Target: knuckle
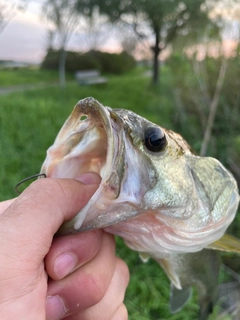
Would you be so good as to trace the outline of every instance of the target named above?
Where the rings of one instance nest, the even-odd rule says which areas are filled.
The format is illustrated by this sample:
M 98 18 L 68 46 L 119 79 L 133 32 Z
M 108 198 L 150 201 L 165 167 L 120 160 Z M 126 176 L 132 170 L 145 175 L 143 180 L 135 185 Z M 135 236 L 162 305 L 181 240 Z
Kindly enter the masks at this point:
M 40 196 L 42 195 L 45 196 L 49 195 L 50 200 L 52 197 L 53 191 L 61 192 L 61 186 L 60 186 L 58 181 L 54 179 L 46 178 L 48 179 L 39 179 L 31 183 L 31 185 L 22 193 L 21 197 L 25 197 L 27 198 L 32 194 Z
M 42 179 L 38 179 L 32 182 L 29 188 L 31 188 L 44 189 L 50 185 L 52 185 L 56 184 L 56 181 L 53 179 L 49 178 L 45 179 L 47 178 L 40 178 Z
M 59 210 L 61 212 L 64 204 L 67 197 L 64 188 L 64 184 L 61 183 L 59 179 L 45 178 L 47 179 L 40 179 L 33 182 L 24 192 L 23 196 L 29 198 L 29 196 L 34 199 L 34 200 L 39 202 L 40 200 L 42 207 L 43 205 L 42 199 L 47 199 L 48 205 L 49 206 L 53 205 L 55 208 L 55 210 Z M 31 196 L 34 195 L 34 197 Z

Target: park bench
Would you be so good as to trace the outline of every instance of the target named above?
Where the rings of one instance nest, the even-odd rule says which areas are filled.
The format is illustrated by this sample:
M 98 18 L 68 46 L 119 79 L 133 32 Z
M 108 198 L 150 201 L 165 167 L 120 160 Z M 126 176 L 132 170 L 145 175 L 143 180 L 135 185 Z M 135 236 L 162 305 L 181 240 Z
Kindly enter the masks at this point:
M 100 71 L 98 70 L 84 70 L 80 71 L 77 71 L 75 74 L 75 78 L 78 84 L 81 85 L 89 85 L 100 84 L 104 84 L 108 81 L 106 77 L 101 76 Z

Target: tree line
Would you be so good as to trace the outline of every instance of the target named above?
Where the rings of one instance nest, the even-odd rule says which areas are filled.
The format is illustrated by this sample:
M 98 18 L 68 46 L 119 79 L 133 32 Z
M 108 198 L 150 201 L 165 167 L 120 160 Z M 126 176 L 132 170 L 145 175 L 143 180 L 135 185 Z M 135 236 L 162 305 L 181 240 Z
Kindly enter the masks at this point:
M 167 48 L 171 50 L 178 44 L 196 44 L 222 36 L 221 35 L 222 30 L 225 25 L 221 15 L 214 13 L 219 4 L 225 4 L 225 10 L 234 6 L 238 0 L 232 0 L 228 1 L 222 0 L 121 0 L 44 0 L 42 7 L 42 15 L 43 19 L 49 22 L 54 26 L 54 30 L 49 32 L 49 37 L 50 41 L 54 36 L 58 36 L 58 45 L 61 53 L 59 61 L 59 65 L 60 85 L 65 86 L 65 73 L 66 51 L 69 40 L 72 35 L 83 22 L 87 23 L 89 26 L 98 19 L 103 18 L 110 23 L 116 25 L 123 25 L 133 33 L 139 42 L 147 43 L 152 53 L 152 83 L 155 85 L 159 84 L 160 78 L 160 66 L 159 58 L 162 52 Z M 17 0 L 10 5 L 7 0 L 3 0 L 3 4 L 0 8 L 0 27 L 4 25 L 10 16 L 5 10 L 10 7 L 12 12 L 18 8 L 23 8 L 32 0 Z

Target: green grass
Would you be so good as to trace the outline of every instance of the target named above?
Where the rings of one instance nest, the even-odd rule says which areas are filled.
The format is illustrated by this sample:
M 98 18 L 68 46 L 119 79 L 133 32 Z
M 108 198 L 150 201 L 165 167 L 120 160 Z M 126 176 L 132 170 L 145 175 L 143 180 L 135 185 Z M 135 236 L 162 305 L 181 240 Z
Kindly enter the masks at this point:
M 93 96 L 105 105 L 115 108 L 121 108 L 130 109 L 147 118 L 166 127 L 174 129 L 171 125 L 171 118 L 174 104 L 167 85 L 167 77 L 163 77 L 161 90 L 149 87 L 149 78 L 144 78 L 138 69 L 129 74 L 119 77 L 109 77 L 109 83 L 104 86 L 94 86 L 90 87 L 71 84 L 64 90 L 54 87 L 8 94 L 0 97 L 0 175 L 1 179 L 0 188 L 0 201 L 15 196 L 14 186 L 21 180 L 33 174 L 38 173 L 45 156 L 47 148 L 52 144 L 56 135 L 77 101 L 88 96 Z M 137 253 L 133 252 L 124 245 L 122 239 L 117 240 L 117 252 L 128 264 L 131 274 L 131 279 L 125 300 L 129 313 L 129 320 L 162 320 L 166 319 L 173 320 L 193 320 L 198 318 L 199 308 L 195 293 L 189 303 L 178 313 L 171 315 L 169 311 L 169 281 L 159 266 L 152 260 L 145 264 L 140 261 Z M 20 74 L 18 80 L 25 75 Z M 34 70 L 33 78 L 37 74 Z
M 50 71 L 42 70 L 37 67 L 33 68 L 26 68 L 16 69 L 4 68 L 0 68 L 0 87 L 4 87 L 20 85 L 28 85 L 48 83 L 54 83 L 58 81 L 58 75 L 57 71 Z M 68 80 L 72 79 L 74 79 L 73 75 L 67 75 Z

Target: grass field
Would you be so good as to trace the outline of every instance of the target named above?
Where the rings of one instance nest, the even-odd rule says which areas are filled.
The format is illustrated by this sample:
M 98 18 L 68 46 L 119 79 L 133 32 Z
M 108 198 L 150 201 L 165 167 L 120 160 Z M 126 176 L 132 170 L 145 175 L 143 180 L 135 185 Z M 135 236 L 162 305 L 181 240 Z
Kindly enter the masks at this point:
M 20 85 L 33 84 L 50 83 L 57 82 L 58 80 L 58 73 L 55 71 L 43 71 L 36 67 L 36 68 L 32 67 L 34 68 L 11 69 L 4 68 L 0 68 L 0 87 L 4 87 Z M 71 78 L 70 76 L 67 77 Z M 73 75 L 72 78 L 73 80 Z
M 130 109 L 165 127 L 173 129 L 171 125 L 171 118 L 174 111 L 172 97 L 166 83 L 168 74 L 163 70 L 163 80 L 161 90 L 149 87 L 149 78 L 143 77 L 142 72 L 138 70 L 120 77 L 110 77 L 108 84 L 104 86 L 80 87 L 72 83 L 63 90 L 56 87 L 13 93 L 0 97 L 0 175 L 1 179 L 0 188 L 0 196 L 2 200 L 15 196 L 14 186 L 22 179 L 38 172 L 45 157 L 46 150 L 53 142 L 56 135 L 77 101 L 88 96 L 93 96 L 105 105 L 115 108 L 121 108 Z M 131 251 L 123 244 L 122 239 L 117 239 L 117 253 L 128 263 L 131 274 L 131 280 L 125 300 L 129 313 L 129 320 L 192 320 L 197 319 L 199 307 L 197 303 L 196 294 L 194 294 L 190 302 L 177 314 L 171 315 L 169 311 L 169 281 L 158 265 L 153 260 L 144 265 L 140 260 L 137 253 Z M 48 75 L 41 74 L 37 80 L 49 80 Z M 12 85 L 9 77 L 3 85 Z M 24 80 L 32 81 L 30 75 Z M 25 78 L 24 73 L 17 78 Z M 0 86 L 4 78 L 0 76 Z

